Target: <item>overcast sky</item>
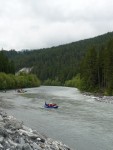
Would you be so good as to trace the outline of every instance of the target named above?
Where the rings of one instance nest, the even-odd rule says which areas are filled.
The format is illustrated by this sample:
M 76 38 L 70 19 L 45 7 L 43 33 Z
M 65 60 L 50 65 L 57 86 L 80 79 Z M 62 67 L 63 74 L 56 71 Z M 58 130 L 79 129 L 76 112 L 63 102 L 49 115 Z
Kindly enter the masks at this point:
M 113 0 L 0 0 L 0 49 L 4 49 L 8 50 L 13 49 L 17 50 L 26 49 L 46 48 L 47 47 L 55 46 L 76 41 L 92 37 L 109 32 L 113 31 Z

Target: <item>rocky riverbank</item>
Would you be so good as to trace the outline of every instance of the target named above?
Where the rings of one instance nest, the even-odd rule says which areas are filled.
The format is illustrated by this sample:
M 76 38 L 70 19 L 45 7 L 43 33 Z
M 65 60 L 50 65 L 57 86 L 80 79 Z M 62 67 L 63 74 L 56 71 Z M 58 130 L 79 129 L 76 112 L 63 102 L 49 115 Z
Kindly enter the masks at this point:
M 93 98 L 96 99 L 94 100 L 101 102 L 109 103 L 113 104 L 113 96 L 98 96 L 100 97 L 97 96 Z
M 27 127 L 22 123 L 24 122 L 19 122 L 17 119 L 12 116 L 10 116 L 5 112 L 1 109 L 0 110 L 0 150 L 71 150 L 70 148 L 61 142 L 56 141 L 52 139 L 42 135 L 37 131 Z
M 93 94 L 88 92 L 84 92 L 83 95 L 89 96 L 96 100 L 96 101 L 100 102 L 109 103 L 113 104 L 113 96 L 103 96 L 102 94 L 98 93 L 93 95 Z

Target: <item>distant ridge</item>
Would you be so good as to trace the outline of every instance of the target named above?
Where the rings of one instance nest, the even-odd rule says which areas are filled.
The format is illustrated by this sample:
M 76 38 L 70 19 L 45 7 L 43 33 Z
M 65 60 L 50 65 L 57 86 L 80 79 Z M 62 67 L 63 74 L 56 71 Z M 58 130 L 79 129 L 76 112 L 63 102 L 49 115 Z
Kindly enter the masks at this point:
M 55 46 L 53 46 L 48 48 L 34 49 L 31 50 L 37 50 L 48 49 L 55 48 L 56 46 L 56 48 L 60 46 L 66 46 L 72 44 L 77 44 L 81 42 L 85 42 L 92 41 L 95 43 L 96 41 L 98 44 L 99 40 L 100 42 L 103 41 L 107 41 L 111 39 L 112 37 L 113 39 L 113 31 L 111 32 L 109 32 L 102 34 L 89 38 L 87 38 L 75 41 L 68 43 L 62 44 Z

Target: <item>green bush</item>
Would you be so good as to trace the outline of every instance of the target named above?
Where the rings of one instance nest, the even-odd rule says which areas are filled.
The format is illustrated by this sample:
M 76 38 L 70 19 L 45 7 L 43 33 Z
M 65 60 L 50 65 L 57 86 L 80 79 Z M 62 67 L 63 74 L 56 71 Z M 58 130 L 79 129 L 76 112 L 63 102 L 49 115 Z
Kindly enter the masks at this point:
M 24 74 L 26 73 L 17 75 L 16 76 L 11 74 L 0 73 L 0 90 L 10 89 L 19 88 L 35 87 L 41 86 L 40 85 L 40 80 L 35 76 L 37 75 L 29 74 Z
M 65 86 L 73 87 L 80 88 L 82 83 L 82 80 L 80 78 L 80 74 L 77 74 L 76 77 L 72 78 L 72 79 L 65 82 Z
M 60 80 L 59 82 L 58 79 L 54 80 L 48 79 L 44 81 L 43 84 L 43 85 L 56 86 L 60 86 L 61 84 Z

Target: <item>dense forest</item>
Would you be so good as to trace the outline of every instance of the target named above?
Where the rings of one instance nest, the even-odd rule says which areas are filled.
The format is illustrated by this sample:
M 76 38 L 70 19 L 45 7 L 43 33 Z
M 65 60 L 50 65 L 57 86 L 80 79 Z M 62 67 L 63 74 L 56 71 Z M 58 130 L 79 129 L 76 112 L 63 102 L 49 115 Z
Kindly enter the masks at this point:
M 42 84 L 51 85 L 60 85 L 73 86 L 77 87 L 82 90 L 93 91 L 99 91 L 103 92 L 107 94 L 112 94 L 112 89 L 113 89 L 112 85 L 113 81 L 112 74 L 113 70 L 112 66 L 113 54 L 112 55 L 113 47 L 113 32 L 111 32 L 96 37 L 67 44 L 49 48 L 44 49 L 32 50 L 26 50 L 20 51 L 18 52 L 14 50 L 8 51 L 3 50 L 2 52 L 12 61 L 14 61 L 15 65 L 16 71 L 24 67 L 28 67 L 32 68 L 32 73 L 36 74 L 42 82 Z
M 13 89 L 20 88 L 31 87 L 35 87 L 40 85 L 40 80 L 35 76 L 37 75 L 30 74 L 20 73 L 19 75 L 15 75 L 15 66 L 13 61 L 8 59 L 9 58 L 2 53 L 4 52 L 0 52 L 0 90 Z
M 15 68 L 14 63 L 11 59 L 9 62 L 9 58 L 8 60 L 7 56 L 4 55 L 3 52 L 0 52 L 0 72 L 9 73 L 15 74 Z
M 97 51 L 103 46 L 105 46 L 110 39 L 113 38 L 113 32 L 112 32 L 110 33 L 109 33 L 92 38 L 75 42 L 67 44 L 49 48 L 36 50 L 26 50 L 20 51 L 18 52 L 14 50 L 8 51 L 3 51 L 8 57 L 9 59 L 14 61 L 16 70 L 17 71 L 22 68 L 24 67 L 28 67 L 32 68 L 32 73 L 35 73 L 43 83 L 47 84 L 51 82 L 49 81 L 52 80 L 54 84 L 59 84 L 63 85 L 64 84 L 66 80 L 72 79 L 73 77 L 77 75 L 80 70 L 80 63 L 82 59 L 87 51 L 89 49 L 94 46 Z
M 84 57 L 81 62 L 80 66 L 80 70 L 78 74 L 72 79 L 65 82 L 66 85 L 68 86 L 72 86 L 77 87 L 82 90 L 87 91 L 100 92 L 105 94 L 106 95 L 113 95 L 113 39 L 109 41 L 105 47 L 101 47 L 101 48 L 98 52 L 95 47 L 92 48 L 87 51 Z

